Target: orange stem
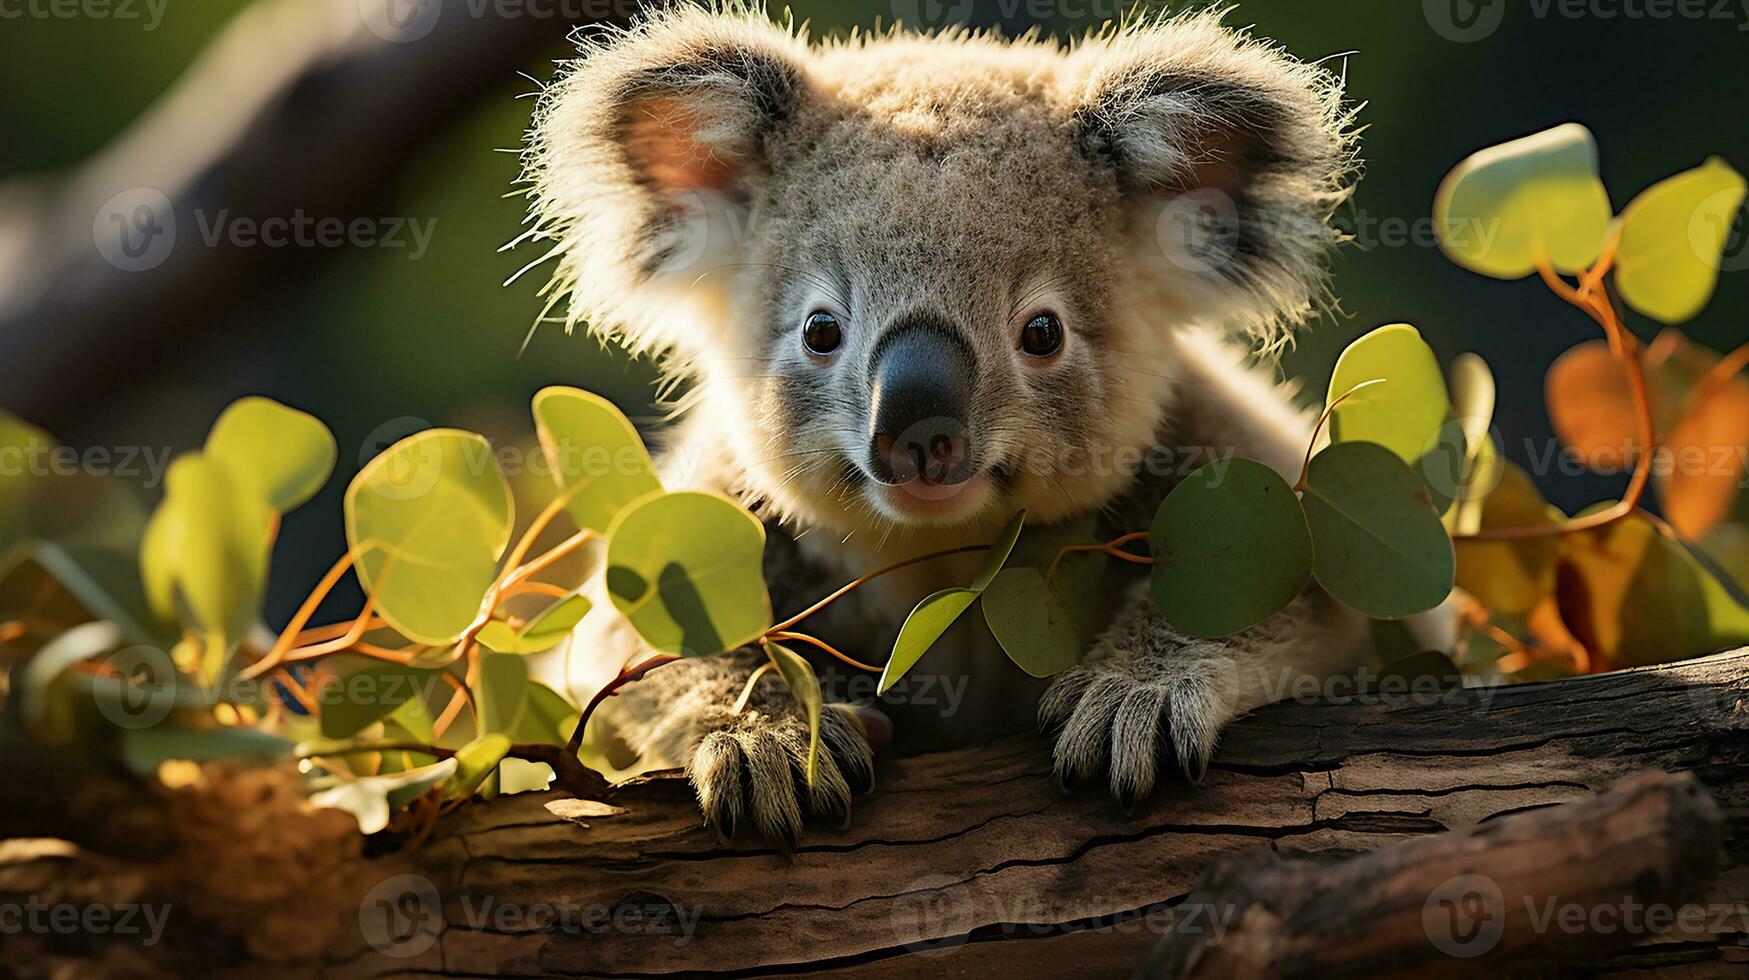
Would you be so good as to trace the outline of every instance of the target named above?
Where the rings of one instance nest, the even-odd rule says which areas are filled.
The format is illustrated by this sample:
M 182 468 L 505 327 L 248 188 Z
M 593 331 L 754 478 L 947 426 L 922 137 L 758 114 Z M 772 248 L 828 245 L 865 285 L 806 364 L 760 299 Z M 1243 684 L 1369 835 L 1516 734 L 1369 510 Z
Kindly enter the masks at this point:
M 1652 459 L 1656 445 L 1648 388 L 1637 341 L 1624 327 L 1606 292 L 1597 292 L 1587 295 L 1568 286 L 1546 262 L 1538 263 L 1538 272 L 1551 289 L 1602 325 L 1609 339 L 1612 352 L 1626 372 L 1636 415 L 1636 424 L 1642 448 L 1628 486 L 1621 500 L 1604 511 L 1552 525 L 1485 529 L 1466 535 L 1454 535 L 1454 540 L 1498 541 L 1531 539 L 1575 533 L 1607 526 L 1636 512 L 1651 477 Z M 1598 262 L 1605 268 L 1614 259 L 1612 246 Z
M 780 631 L 788 630 L 846 594 L 874 579 L 900 569 L 927 561 L 958 554 L 990 550 L 991 545 L 971 545 L 931 553 L 897 562 L 866 574 L 840 588 L 796 615 L 772 627 L 766 632 L 768 636 Z
M 1304 490 L 1309 472 L 1309 467 L 1319 435 L 1336 408 L 1350 397 L 1367 387 L 1381 383 L 1386 379 L 1372 379 L 1355 385 L 1333 400 L 1323 411 L 1317 421 L 1307 446 L 1298 480 L 1292 489 L 1297 493 Z
M 882 672 L 882 668 L 863 663 L 848 656 L 822 640 L 807 634 L 784 631 L 772 631 L 764 635 L 768 639 L 786 639 L 810 644 L 851 666 L 876 673 Z
M 1045 577 L 1047 583 L 1053 578 L 1055 572 L 1063 559 L 1071 553 L 1086 552 L 1097 552 L 1132 563 L 1152 565 L 1158 561 L 1151 557 L 1135 555 L 1121 550 L 1123 546 L 1139 540 L 1146 540 L 1149 532 L 1139 531 L 1122 535 L 1110 541 L 1098 544 L 1065 546 L 1057 554 L 1048 568 Z

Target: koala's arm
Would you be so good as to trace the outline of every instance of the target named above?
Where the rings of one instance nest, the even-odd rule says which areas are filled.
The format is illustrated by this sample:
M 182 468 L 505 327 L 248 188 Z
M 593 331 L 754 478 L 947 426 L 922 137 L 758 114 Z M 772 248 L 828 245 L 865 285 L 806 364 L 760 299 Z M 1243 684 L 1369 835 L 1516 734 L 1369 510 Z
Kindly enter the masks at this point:
M 1145 582 L 1137 584 L 1117 617 L 1082 663 L 1057 676 L 1039 705 L 1040 727 L 1056 735 L 1054 754 L 1057 777 L 1067 785 L 1107 772 L 1112 793 L 1126 805 L 1151 793 L 1158 770 L 1173 758 L 1189 780 L 1201 781 L 1223 726 L 1246 712 L 1289 695 L 1304 678 L 1323 678 L 1353 665 L 1369 646 L 1366 621 L 1313 587 L 1264 623 L 1232 636 L 1211 640 L 1188 638 L 1165 622 Z

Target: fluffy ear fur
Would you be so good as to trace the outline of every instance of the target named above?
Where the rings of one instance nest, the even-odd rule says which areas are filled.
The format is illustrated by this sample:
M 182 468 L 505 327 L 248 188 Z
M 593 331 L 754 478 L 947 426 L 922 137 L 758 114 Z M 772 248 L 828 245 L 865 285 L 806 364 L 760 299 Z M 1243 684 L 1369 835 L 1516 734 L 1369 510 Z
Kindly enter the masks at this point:
M 524 238 L 551 240 L 560 267 L 549 287 L 549 308 L 570 298 L 567 329 L 582 320 L 636 352 L 652 351 L 687 358 L 705 341 L 689 335 L 701 319 L 687 313 L 690 291 L 667 289 L 709 274 L 722 250 L 733 246 L 744 209 L 761 178 L 766 138 L 789 117 L 807 89 L 804 44 L 754 10 L 716 13 L 684 4 L 631 28 L 584 41 L 582 55 L 540 98 L 526 156 L 534 225 Z
M 1327 221 L 1349 194 L 1358 169 L 1351 112 L 1343 107 L 1340 77 L 1300 61 L 1273 45 L 1220 25 L 1218 12 L 1147 21 L 1090 40 L 1070 57 L 1078 79 L 1073 119 L 1085 153 L 1115 169 L 1119 185 L 1138 202 L 1144 251 L 1151 247 L 1160 259 L 1159 272 L 1217 320 L 1247 329 L 1268 347 L 1280 342 L 1325 294 L 1324 259 L 1338 238 Z

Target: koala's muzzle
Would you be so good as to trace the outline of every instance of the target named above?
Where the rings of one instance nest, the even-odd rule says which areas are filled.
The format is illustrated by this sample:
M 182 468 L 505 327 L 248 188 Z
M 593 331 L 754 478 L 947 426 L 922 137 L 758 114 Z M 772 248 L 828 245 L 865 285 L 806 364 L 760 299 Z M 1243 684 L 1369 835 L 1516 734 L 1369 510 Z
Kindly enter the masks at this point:
M 884 484 L 901 485 L 919 479 L 930 485 L 959 484 L 976 474 L 970 430 L 968 406 L 976 371 L 974 355 L 964 340 L 948 325 L 925 319 L 899 324 L 878 342 L 872 362 L 870 474 Z

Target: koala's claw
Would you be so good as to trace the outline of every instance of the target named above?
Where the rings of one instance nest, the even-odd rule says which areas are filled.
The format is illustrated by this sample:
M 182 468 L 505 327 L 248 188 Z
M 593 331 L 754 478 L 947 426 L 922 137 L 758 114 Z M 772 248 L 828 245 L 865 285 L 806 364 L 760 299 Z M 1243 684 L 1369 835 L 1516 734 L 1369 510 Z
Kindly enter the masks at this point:
M 1118 654 L 1080 664 L 1059 676 L 1039 704 L 1040 729 L 1057 735 L 1053 754 L 1058 783 L 1068 787 L 1107 774 L 1112 794 L 1126 810 L 1151 794 L 1159 771 L 1169 752 L 1190 782 L 1200 782 L 1205 775 L 1219 730 L 1231 715 L 1213 689 L 1210 670 L 1217 661 L 1191 655 L 1176 661 Z
M 725 842 L 741 827 L 751 827 L 763 836 L 792 845 L 799 841 L 806 816 L 824 817 L 840 828 L 849 825 L 853 787 L 865 790 L 872 785 L 873 752 L 849 706 L 826 705 L 821 716 L 821 743 L 814 784 L 807 785 L 806 772 L 809 737 L 805 721 L 793 714 L 775 716 L 748 711 L 729 728 L 710 733 L 698 744 L 686 768 L 706 824 Z

